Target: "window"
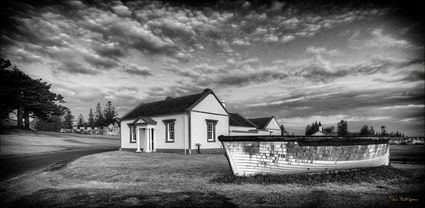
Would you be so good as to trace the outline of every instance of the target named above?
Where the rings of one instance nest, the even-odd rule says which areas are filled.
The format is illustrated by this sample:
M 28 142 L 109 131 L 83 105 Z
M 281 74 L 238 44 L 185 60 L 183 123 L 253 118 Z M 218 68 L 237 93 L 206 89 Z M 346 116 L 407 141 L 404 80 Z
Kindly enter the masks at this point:
M 207 141 L 210 142 L 215 142 L 216 134 L 216 128 L 215 130 L 217 122 L 216 120 L 206 120 L 207 126 Z
M 165 135 L 166 141 L 167 143 L 171 143 L 174 142 L 175 138 L 175 119 L 171 119 L 169 120 L 163 120 L 163 121 L 165 125 L 165 131 L 166 129 Z
M 136 126 L 129 126 L 130 130 L 130 143 L 136 143 Z

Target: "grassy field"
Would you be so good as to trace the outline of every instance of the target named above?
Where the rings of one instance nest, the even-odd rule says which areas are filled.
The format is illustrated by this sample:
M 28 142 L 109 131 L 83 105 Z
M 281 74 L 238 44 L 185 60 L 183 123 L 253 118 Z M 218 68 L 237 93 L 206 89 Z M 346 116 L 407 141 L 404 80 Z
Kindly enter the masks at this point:
M 420 207 L 424 198 L 424 165 L 400 164 L 395 164 L 395 168 L 374 169 L 339 175 L 339 180 L 322 180 L 323 176 L 303 177 L 287 180 L 283 183 L 263 183 L 259 180 L 232 182 L 221 180 L 221 178 L 230 176 L 230 168 L 226 159 L 223 155 L 191 155 L 156 153 L 151 154 L 120 151 L 116 151 L 87 156 L 73 162 L 63 169 L 36 173 L 13 180 L 4 182 L 0 184 L 1 189 L 2 207 L 25 207 L 29 206 L 70 207 L 80 206 L 85 207 L 142 206 L 155 207 L 307 207 Z M 314 183 L 303 183 L 312 179 Z M 354 181 L 349 177 L 358 177 Z
M 120 143 L 119 136 L 88 135 L 68 134 L 51 132 L 33 131 L 13 130 L 13 131 L 0 135 L 1 156 L 5 156 L 29 154 L 48 152 L 77 148 L 98 146 L 107 147 L 119 147 Z
M 390 147 L 390 151 L 391 159 L 400 160 L 414 161 L 418 161 L 425 162 L 425 145 L 391 145 Z

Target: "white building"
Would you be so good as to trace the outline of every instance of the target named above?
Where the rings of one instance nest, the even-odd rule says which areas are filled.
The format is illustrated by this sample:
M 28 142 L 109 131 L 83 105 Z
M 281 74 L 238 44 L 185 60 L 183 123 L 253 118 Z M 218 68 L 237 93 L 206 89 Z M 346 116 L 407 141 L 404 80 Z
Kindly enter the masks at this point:
M 318 131 L 312 134 L 312 136 L 328 136 L 328 133 L 327 133 L 323 131 L 323 128 L 320 124 Z
M 150 103 L 143 103 L 136 107 L 121 118 L 121 149 L 132 149 L 138 152 L 178 152 L 191 153 L 199 147 L 202 153 L 214 151 L 221 151 L 223 145 L 216 139 L 220 135 L 229 135 L 229 114 L 223 105 L 211 89 L 205 89 L 202 93 L 175 98 L 168 97 L 164 100 Z
M 248 135 L 258 135 L 259 131 L 257 130 L 257 126 L 239 114 L 235 113 L 229 113 L 229 132 L 231 136 Z
M 257 135 L 281 135 L 281 131 L 280 126 L 277 120 L 274 116 L 272 116 L 270 117 L 254 118 L 248 119 L 249 121 L 257 126 L 257 131 L 258 131 Z

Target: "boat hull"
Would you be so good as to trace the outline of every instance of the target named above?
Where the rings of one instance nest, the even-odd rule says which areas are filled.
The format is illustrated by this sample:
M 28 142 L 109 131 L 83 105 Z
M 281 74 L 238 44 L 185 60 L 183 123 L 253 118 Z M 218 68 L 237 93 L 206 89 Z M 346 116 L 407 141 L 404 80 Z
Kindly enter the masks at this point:
M 389 141 L 379 142 L 375 141 L 371 142 L 350 142 L 346 144 L 340 142 L 335 144 L 328 142 L 283 141 L 222 141 L 228 160 L 234 174 L 239 175 L 272 174 L 285 174 L 308 173 L 320 172 L 334 170 L 339 170 L 380 166 L 389 164 Z

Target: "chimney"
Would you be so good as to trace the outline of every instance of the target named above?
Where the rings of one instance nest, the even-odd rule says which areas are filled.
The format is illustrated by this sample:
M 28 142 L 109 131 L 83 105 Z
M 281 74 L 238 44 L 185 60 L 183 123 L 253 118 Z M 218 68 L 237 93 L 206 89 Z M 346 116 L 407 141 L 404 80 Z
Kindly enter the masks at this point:
M 222 107 L 226 107 L 226 103 L 223 99 L 221 102 L 221 104 L 224 106 Z
M 322 132 L 323 130 L 322 126 L 320 124 L 319 129 L 319 131 Z

